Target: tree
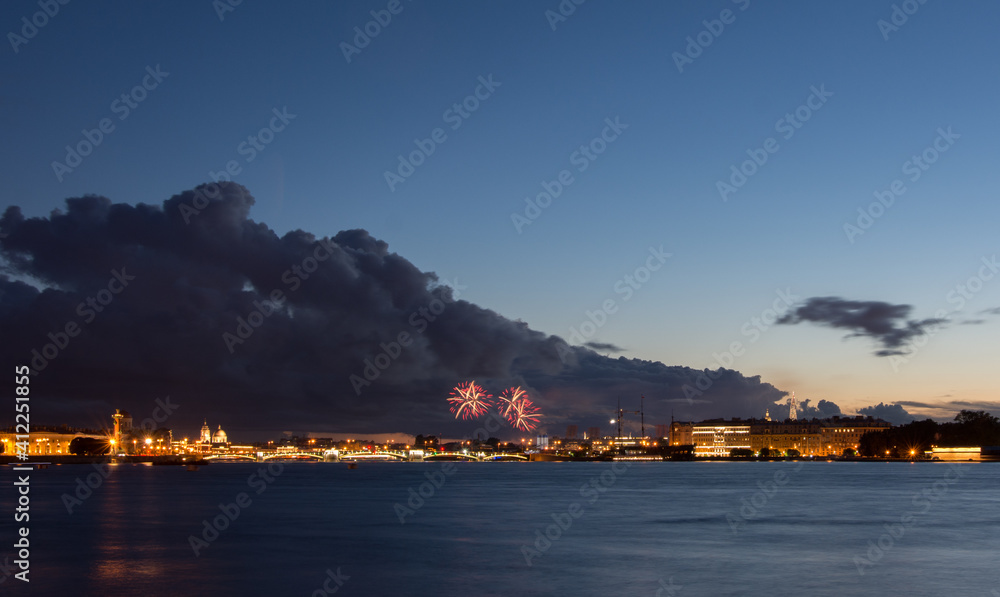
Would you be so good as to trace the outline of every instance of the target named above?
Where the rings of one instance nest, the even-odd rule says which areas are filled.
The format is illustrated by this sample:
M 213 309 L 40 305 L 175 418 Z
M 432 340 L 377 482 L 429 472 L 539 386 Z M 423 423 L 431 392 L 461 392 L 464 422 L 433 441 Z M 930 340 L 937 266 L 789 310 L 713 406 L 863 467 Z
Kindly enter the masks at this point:
M 110 445 L 107 441 L 93 438 L 83 437 L 77 437 L 70 442 L 69 449 L 70 453 L 76 455 L 103 455 L 109 453 L 110 449 Z
M 797 457 L 801 456 L 801 452 L 799 450 L 795 449 L 788 449 L 787 452 L 787 456 L 790 457 Z
M 753 457 L 753 450 L 746 448 L 733 448 L 730 453 L 730 457 Z
M 842 454 L 842 457 L 847 458 L 852 458 L 857 456 L 857 452 L 853 449 L 849 448 L 845 448 Z
M 954 420 L 959 424 L 968 425 L 976 425 L 993 426 L 1000 425 L 1000 418 L 993 416 L 986 411 L 982 411 L 961 410 Z

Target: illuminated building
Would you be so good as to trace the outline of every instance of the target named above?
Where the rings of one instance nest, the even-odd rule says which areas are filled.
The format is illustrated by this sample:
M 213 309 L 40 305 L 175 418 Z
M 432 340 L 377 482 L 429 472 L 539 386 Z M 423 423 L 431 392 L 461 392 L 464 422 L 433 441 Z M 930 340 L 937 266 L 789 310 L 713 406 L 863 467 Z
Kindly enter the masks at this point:
M 671 446 L 693 445 L 694 441 L 692 432 L 693 430 L 693 424 L 689 422 L 688 423 L 678 422 L 671 422 L 670 429 L 669 442 Z
M 817 455 L 832 456 L 842 455 L 845 450 L 858 450 L 861 436 L 866 432 L 883 430 L 891 428 L 890 423 L 877 419 L 857 417 L 847 418 L 835 417 L 823 420 L 820 430 L 820 448 Z
M 845 450 L 857 450 L 862 435 L 869 431 L 887 429 L 892 426 L 884 421 L 859 416 L 857 417 L 836 417 L 820 420 L 792 420 L 784 422 L 765 421 L 753 421 L 751 425 L 751 449 L 758 454 L 765 448 L 786 455 L 789 450 L 797 450 L 801 455 L 822 457 L 833 456 L 841 456 Z
M 797 450 L 800 454 L 805 456 L 818 455 L 821 444 L 820 431 L 821 426 L 819 422 L 810 422 L 789 420 L 788 422 L 764 421 L 754 421 L 751 425 L 750 447 L 756 455 L 764 449 L 769 449 L 781 454 L 787 454 L 789 450 Z
M 733 449 L 750 449 L 750 423 L 738 420 L 731 421 L 719 420 L 707 421 L 692 425 L 691 431 L 694 447 L 694 453 L 696 457 L 722 456 L 729 456 Z
M 925 452 L 926 457 L 933 460 L 948 461 L 978 461 L 982 460 L 982 448 L 978 447 L 939 447 L 935 446 L 930 450 Z
M 200 430 L 199 441 L 190 445 L 185 440 L 183 449 L 189 452 L 196 452 L 205 454 L 216 453 L 229 453 L 232 447 L 227 434 L 219 425 L 216 432 L 212 433 L 206 418 Z
M 76 432 L 60 432 L 32 431 L 27 434 L 27 450 L 29 455 L 68 455 L 71 442 L 78 438 L 88 438 L 110 442 L 110 438 L 104 435 Z M 0 432 L 0 446 L 3 455 L 13 455 L 17 453 L 16 442 L 25 441 L 22 434 L 17 434 L 10 432 Z M 17 439 L 16 435 L 22 435 L 22 439 Z

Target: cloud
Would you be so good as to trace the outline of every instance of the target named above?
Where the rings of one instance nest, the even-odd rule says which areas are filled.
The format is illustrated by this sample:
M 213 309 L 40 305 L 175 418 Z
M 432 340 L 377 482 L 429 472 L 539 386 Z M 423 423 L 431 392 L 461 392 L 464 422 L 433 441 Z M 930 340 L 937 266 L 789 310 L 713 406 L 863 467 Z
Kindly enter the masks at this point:
M 842 299 L 838 297 L 813 297 L 779 319 L 777 323 L 788 325 L 809 322 L 834 328 L 853 330 L 847 337 L 863 336 L 873 338 L 883 347 L 874 353 L 877 357 L 907 354 L 903 348 L 909 339 L 923 334 L 931 327 L 944 324 L 947 320 L 933 318 L 921 320 L 911 320 L 907 319 L 912 309 L 911 305 L 898 305 L 877 301 L 855 301 Z
M 591 342 L 587 342 L 582 345 L 598 352 L 623 352 L 627 350 L 616 345 L 611 343 Z
M 928 415 L 939 419 L 952 420 L 957 413 L 962 410 L 974 410 L 972 411 L 984 410 L 995 414 L 1000 412 L 1000 402 L 990 401 L 974 401 L 953 400 L 946 402 L 929 403 L 918 401 L 899 401 L 898 404 L 906 407 L 918 409 L 924 411 L 923 415 Z M 951 397 L 951 395 L 941 396 L 944 397 Z
M 722 416 L 759 416 L 785 394 L 771 385 L 733 370 L 706 371 L 643 360 L 605 357 L 461 299 L 461 278 L 450 286 L 434 273 L 422 271 L 363 229 L 350 229 L 319 237 L 298 229 L 281 236 L 249 215 L 255 200 L 243 186 L 226 182 L 207 204 L 194 203 L 206 187 L 176 195 L 157 205 L 115 203 L 96 195 L 67 199 L 66 208 L 43 218 L 27 218 L 13 205 L 0 218 L 2 272 L 0 278 L 0 325 L 5 332 L 0 354 L 4 362 L 28 364 L 49 345 L 48 356 L 31 382 L 40 422 L 106 424 L 114 408 L 127 409 L 140 418 L 150 415 L 154 399 L 169 395 L 180 407 L 165 424 L 179 437 L 195 435 L 204 418 L 225 428 L 236 442 L 274 437 L 280 430 L 470 435 L 479 425 L 455 421 L 444 401 L 453 385 L 474 379 L 494 394 L 513 384 L 527 388 L 554 432 L 568 423 L 607 428 L 618 397 L 624 408 L 637 409 L 640 395 L 646 396 L 646 423 L 668 422 L 672 412 L 685 421 Z M 377 377 L 357 395 L 350 380 L 378 362 Z M 113 270 L 133 277 L 126 288 L 112 282 Z M 75 336 L 62 337 L 69 323 L 75 324 Z M 684 388 L 703 388 L 694 400 Z M 396 346 L 404 333 L 410 346 Z M 226 333 L 242 341 L 227 344 Z M 508 428 L 497 435 L 517 436 Z
M 839 406 L 833 402 L 825 400 L 820 400 L 815 407 L 811 405 L 809 399 L 804 399 L 798 406 L 798 414 L 799 418 L 816 418 L 821 419 L 835 416 L 839 416 L 843 414 Z
M 1000 307 L 994 307 L 996 308 L 985 309 L 978 312 L 978 314 L 1000 315 Z
M 887 404 L 879 403 L 878 405 L 870 406 L 857 409 L 857 413 L 863 415 L 870 416 L 884 420 L 894 425 L 902 425 L 913 421 L 914 417 L 909 413 L 899 404 Z

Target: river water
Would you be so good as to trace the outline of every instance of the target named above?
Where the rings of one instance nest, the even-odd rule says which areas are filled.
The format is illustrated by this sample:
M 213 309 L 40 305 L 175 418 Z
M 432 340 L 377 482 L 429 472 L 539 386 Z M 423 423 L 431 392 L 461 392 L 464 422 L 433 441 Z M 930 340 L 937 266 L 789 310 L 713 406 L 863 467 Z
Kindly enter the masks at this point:
M 988 463 L 667 462 L 663 463 L 362 463 L 353 471 L 343 463 L 215 464 L 193 471 L 171 466 L 120 465 L 99 472 L 91 465 L 56 466 L 30 473 L 30 584 L 4 575 L 1 593 L 45 595 L 429 595 L 437 596 L 772 595 L 929 595 L 1000 597 L 1000 466 Z M 3 544 L 0 560 L 14 561 L 15 472 L 4 466 L 0 503 Z

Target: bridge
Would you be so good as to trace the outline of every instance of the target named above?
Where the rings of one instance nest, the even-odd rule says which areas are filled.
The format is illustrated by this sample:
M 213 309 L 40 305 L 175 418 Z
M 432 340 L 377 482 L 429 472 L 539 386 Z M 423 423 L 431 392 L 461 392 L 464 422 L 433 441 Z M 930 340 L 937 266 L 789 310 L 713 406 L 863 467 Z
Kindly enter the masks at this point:
M 203 459 L 217 462 L 235 461 L 260 462 L 281 459 L 287 460 L 338 461 L 419 461 L 516 461 L 528 461 L 529 457 L 519 454 L 495 454 L 460 452 L 430 452 L 417 455 L 400 451 L 364 451 L 342 452 L 335 450 L 300 450 L 296 451 L 270 452 L 259 452 L 255 454 L 218 454 L 206 455 Z

